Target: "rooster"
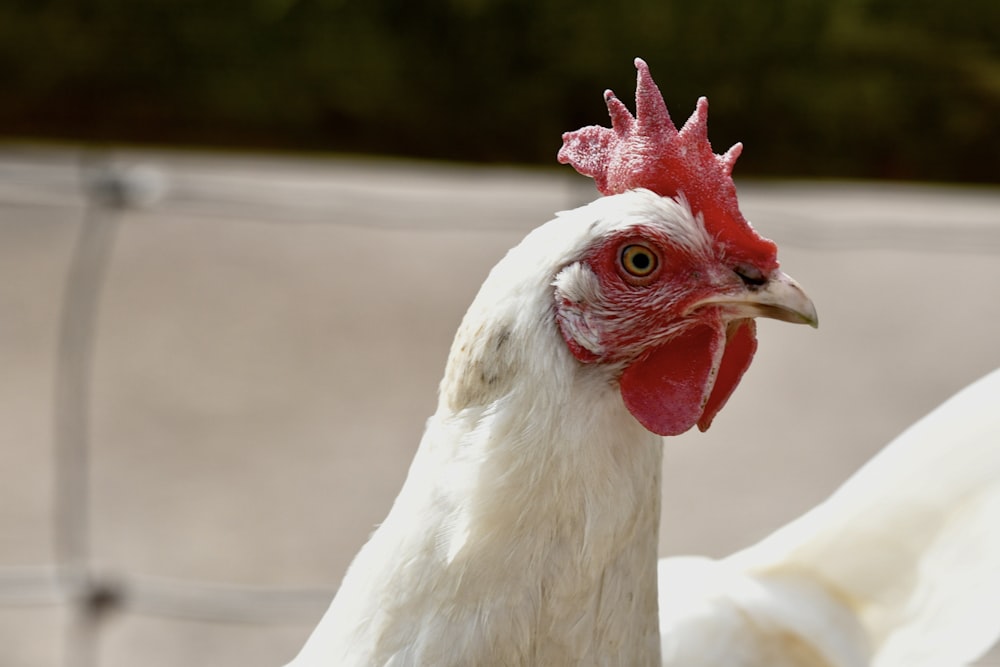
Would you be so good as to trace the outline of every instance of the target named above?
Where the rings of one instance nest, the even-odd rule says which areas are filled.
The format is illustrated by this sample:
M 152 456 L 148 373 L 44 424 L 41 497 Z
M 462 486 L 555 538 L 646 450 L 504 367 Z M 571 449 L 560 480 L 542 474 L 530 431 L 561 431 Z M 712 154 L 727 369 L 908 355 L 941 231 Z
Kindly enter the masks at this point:
M 816 326 L 816 309 L 801 288 L 779 269 L 776 246 L 756 232 L 740 213 L 730 173 L 742 146 L 716 156 L 707 140 L 707 102 L 702 98 L 690 119 L 678 131 L 644 62 L 637 59 L 636 116 L 609 91 L 605 95 L 613 127 L 590 127 L 566 134 L 559 159 L 594 179 L 604 198 L 558 216 L 532 232 L 493 268 L 459 326 L 449 355 L 435 413 L 429 420 L 406 480 L 388 516 L 355 557 L 331 606 L 290 667 L 361 665 L 688 665 L 861 665 L 899 619 L 881 612 L 882 599 L 901 594 L 894 585 L 881 597 L 864 598 L 864 586 L 844 589 L 811 559 L 815 520 L 807 518 L 756 548 L 720 562 L 689 558 L 657 561 L 662 437 L 709 427 L 750 365 L 756 346 L 756 316 Z M 869 633 L 863 614 L 874 616 L 883 634 Z M 889 556 L 890 546 L 872 541 Z

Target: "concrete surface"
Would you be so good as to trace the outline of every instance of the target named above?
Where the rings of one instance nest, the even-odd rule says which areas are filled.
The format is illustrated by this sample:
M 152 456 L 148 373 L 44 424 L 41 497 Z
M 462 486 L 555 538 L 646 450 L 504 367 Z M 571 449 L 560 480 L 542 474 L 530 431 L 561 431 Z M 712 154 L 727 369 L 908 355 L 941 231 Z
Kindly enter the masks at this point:
M 105 614 L 95 644 L 100 667 L 275 666 L 292 657 L 314 624 L 353 554 L 387 510 L 404 476 L 435 394 L 452 333 L 487 270 L 531 228 L 594 196 L 589 181 L 564 170 L 489 169 L 417 163 L 132 152 L 82 155 L 67 150 L 9 147 L 0 151 L 0 611 L 0 666 L 44 667 L 71 664 L 66 611 L 47 583 L 56 557 L 54 430 L 55 354 L 63 289 L 70 256 L 85 214 L 120 215 L 92 207 L 82 186 L 104 159 L 121 166 L 141 165 L 142 205 L 122 211 L 104 289 L 100 296 L 89 399 L 89 560 L 94 570 L 126 592 L 122 603 Z M 818 502 L 896 433 L 959 388 L 1000 365 L 1000 190 L 872 184 L 739 182 L 743 210 L 762 233 L 778 241 L 784 268 L 804 285 L 818 306 L 822 324 L 818 331 L 764 321 L 757 361 L 710 432 L 667 440 L 661 552 L 723 555 L 764 535 Z

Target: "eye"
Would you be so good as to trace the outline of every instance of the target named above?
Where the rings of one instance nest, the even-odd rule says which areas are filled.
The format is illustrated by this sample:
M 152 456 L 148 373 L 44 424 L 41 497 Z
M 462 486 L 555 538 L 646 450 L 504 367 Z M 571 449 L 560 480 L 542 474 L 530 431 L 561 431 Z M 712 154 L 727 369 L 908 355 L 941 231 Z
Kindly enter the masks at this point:
M 751 287 L 758 287 L 764 285 L 768 280 L 759 269 L 751 265 L 742 263 L 735 266 L 733 270 L 746 286 Z
M 659 263 L 659 259 L 656 253 L 650 248 L 644 245 L 636 244 L 629 244 L 622 248 L 620 256 L 620 263 L 623 270 L 631 276 L 638 278 L 645 278 L 650 276 L 657 268 Z

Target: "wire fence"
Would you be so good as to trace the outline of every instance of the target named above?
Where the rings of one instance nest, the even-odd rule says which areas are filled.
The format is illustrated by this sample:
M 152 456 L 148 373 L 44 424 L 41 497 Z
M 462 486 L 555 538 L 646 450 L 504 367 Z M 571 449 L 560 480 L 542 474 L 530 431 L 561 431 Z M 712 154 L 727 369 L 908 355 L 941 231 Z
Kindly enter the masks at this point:
M 65 276 L 58 322 L 52 424 L 55 497 L 51 519 L 55 540 L 54 566 L 0 569 L 0 607 L 50 606 L 68 609 L 63 667 L 100 667 L 100 637 L 110 612 L 201 621 L 247 624 L 305 623 L 317 620 L 333 594 L 328 588 L 269 588 L 146 576 L 126 571 L 97 571 L 93 563 L 91 432 L 93 369 L 101 296 L 127 211 L 156 206 L 180 217 L 197 208 L 199 216 L 272 221 L 281 224 L 333 224 L 433 230 L 448 228 L 456 218 L 484 233 L 521 231 L 539 221 L 539 211 L 558 210 L 590 198 L 590 190 L 555 177 L 532 189 L 533 175 L 525 176 L 517 198 L 504 196 L 505 186 L 473 172 L 462 176 L 468 188 L 446 190 L 435 180 L 411 176 L 387 189 L 345 169 L 335 185 L 324 181 L 325 172 L 299 172 L 263 190 L 249 175 L 213 168 L 186 174 L 169 173 L 133 157 L 126 162 L 110 154 L 85 152 L 74 167 L 60 173 L 61 188 L 45 187 L 44 177 L 37 188 L 27 187 L 36 177 L 5 190 L 0 172 L 0 199 L 13 206 L 30 207 L 66 192 L 66 178 L 75 179 L 82 198 L 81 219 Z M 959 197 L 983 200 L 964 217 L 942 225 L 929 210 L 927 224 L 911 220 L 906 226 L 877 210 L 853 217 L 834 233 L 824 224 L 804 225 L 793 213 L 795 200 L 787 211 L 788 190 L 772 200 L 767 185 L 758 186 L 757 215 L 767 214 L 770 229 L 784 244 L 837 250 L 887 247 L 925 252 L 1000 253 L 1000 229 L 995 210 L 996 194 L 986 189 L 961 191 Z M 495 207 L 489 217 L 439 215 L 440 202 L 474 212 L 486 193 Z M 378 204 L 363 221 L 344 212 L 365 198 Z M 8 187 L 17 178 L 7 173 Z M 826 194 L 836 201 L 835 187 Z
M 316 618 L 331 598 L 331 590 L 282 590 L 147 577 L 126 572 L 100 573 L 94 571 L 91 555 L 90 415 L 93 359 L 101 294 L 114 250 L 116 236 L 125 210 L 155 203 L 162 175 L 148 167 L 126 168 L 88 152 L 81 161 L 79 171 L 85 201 L 82 218 L 65 277 L 57 338 L 55 392 L 52 417 L 55 472 L 55 498 L 53 515 L 55 562 L 53 567 L 0 569 L 0 606 L 53 605 L 68 608 L 69 617 L 63 652 L 65 667 L 99 667 L 99 637 L 109 612 L 122 611 L 138 614 L 230 623 L 290 623 Z

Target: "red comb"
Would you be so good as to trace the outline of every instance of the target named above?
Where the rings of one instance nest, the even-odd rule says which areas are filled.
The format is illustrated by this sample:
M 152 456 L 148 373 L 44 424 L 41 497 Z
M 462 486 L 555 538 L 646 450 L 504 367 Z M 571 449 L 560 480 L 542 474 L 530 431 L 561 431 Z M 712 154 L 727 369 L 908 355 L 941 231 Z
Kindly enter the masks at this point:
M 559 163 L 572 165 L 579 173 L 594 178 L 598 190 L 605 195 L 615 194 L 636 188 L 646 188 L 663 196 L 683 195 L 695 213 L 701 213 L 707 230 L 720 243 L 766 271 L 777 266 L 775 244 L 756 233 L 740 212 L 731 172 L 743 146 L 738 142 L 724 154 L 718 155 L 713 152 L 707 137 L 708 101 L 703 97 L 699 99 L 695 111 L 679 131 L 672 121 L 663 99 L 644 61 L 637 58 L 636 116 L 608 89 L 604 95 L 613 127 L 589 126 L 563 135 L 563 145 L 558 154 Z

